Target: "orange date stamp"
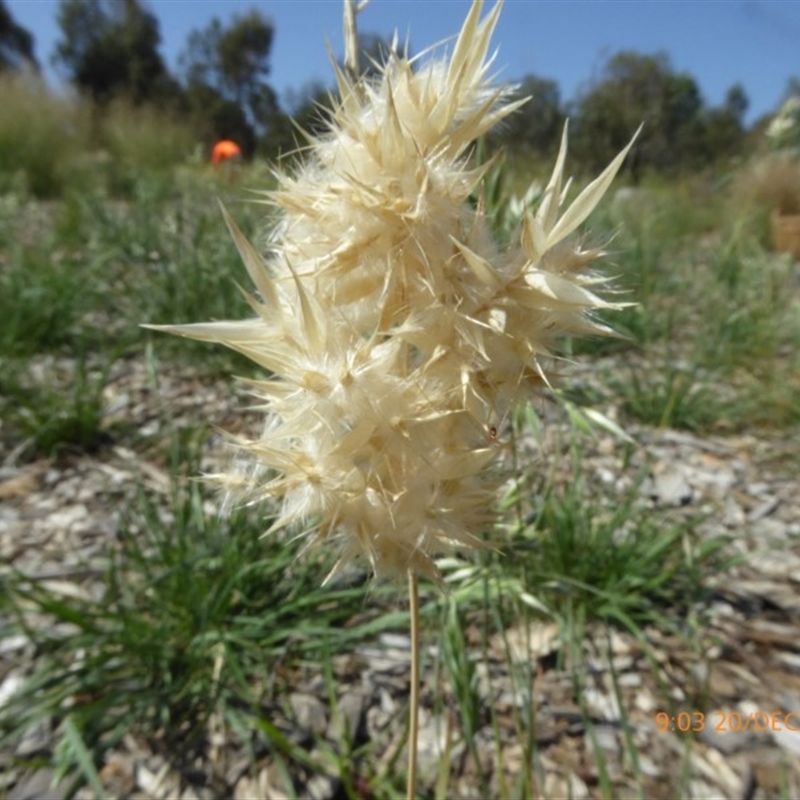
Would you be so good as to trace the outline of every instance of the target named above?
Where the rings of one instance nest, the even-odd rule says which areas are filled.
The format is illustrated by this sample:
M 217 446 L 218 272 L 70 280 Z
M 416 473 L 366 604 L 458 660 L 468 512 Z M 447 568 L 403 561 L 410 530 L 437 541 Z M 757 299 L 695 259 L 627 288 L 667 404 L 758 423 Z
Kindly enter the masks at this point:
M 655 714 L 654 720 L 660 732 L 699 733 L 707 729 L 722 733 L 781 731 L 800 732 L 800 713 L 758 710 L 745 713 L 719 710 L 708 714 L 698 711 L 682 711 L 672 715 L 662 711 Z

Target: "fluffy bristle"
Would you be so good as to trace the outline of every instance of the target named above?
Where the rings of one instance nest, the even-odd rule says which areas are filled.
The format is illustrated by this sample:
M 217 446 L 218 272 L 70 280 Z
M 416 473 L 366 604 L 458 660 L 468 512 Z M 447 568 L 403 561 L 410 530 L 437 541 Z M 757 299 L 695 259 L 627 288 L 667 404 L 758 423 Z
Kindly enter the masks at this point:
M 311 138 L 305 162 L 295 173 L 279 173 L 279 186 L 268 198 L 281 212 L 269 242 L 269 259 L 263 260 L 226 214 L 227 222 L 259 296 L 249 298 L 257 316 L 253 320 L 167 327 L 173 333 L 232 346 L 271 373 L 270 380 L 251 384 L 268 416 L 261 437 L 240 444 L 257 466 L 242 491 L 250 499 L 280 499 L 276 528 L 297 523 L 316 530 L 316 540 L 336 542 L 341 552 L 337 568 L 356 558 L 366 558 L 379 576 L 410 570 L 436 577 L 434 557 L 449 547 L 481 547 L 494 519 L 494 500 L 500 474 L 494 463 L 499 450 L 486 430 L 545 382 L 543 363 L 562 335 L 607 330 L 592 320 L 592 310 L 614 307 L 587 286 L 586 271 L 595 256 L 570 244 L 570 235 L 591 213 L 620 167 L 627 149 L 566 208 L 562 209 L 566 130 L 553 175 L 537 213 L 524 215 L 518 242 L 501 251 L 482 209 L 467 202 L 484 175 L 467 163 L 470 145 L 519 106 L 506 89 L 490 84 L 489 42 L 500 11 L 499 3 L 481 19 L 481 2 L 475 0 L 450 55 L 418 64 L 394 52 L 376 79 L 357 80 L 347 70 L 336 73 L 341 95 L 326 133 Z

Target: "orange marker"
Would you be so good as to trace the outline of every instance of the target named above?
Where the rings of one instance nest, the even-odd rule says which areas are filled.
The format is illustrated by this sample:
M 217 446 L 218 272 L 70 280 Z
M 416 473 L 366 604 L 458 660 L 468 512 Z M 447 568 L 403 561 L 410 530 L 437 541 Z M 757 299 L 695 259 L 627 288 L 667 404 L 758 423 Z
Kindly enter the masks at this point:
M 220 140 L 213 146 L 211 161 L 212 165 L 217 165 L 223 162 L 241 158 L 241 148 L 234 142 L 230 140 Z

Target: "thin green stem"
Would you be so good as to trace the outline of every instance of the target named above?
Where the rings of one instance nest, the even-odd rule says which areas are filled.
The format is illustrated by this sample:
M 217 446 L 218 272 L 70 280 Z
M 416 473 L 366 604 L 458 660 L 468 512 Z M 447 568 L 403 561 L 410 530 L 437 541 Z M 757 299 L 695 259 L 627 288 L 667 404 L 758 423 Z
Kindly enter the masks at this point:
M 407 790 L 406 794 L 407 800 L 414 800 L 415 796 L 417 773 L 418 728 L 420 669 L 419 626 L 419 604 L 418 581 L 416 573 L 410 569 L 409 578 L 410 624 L 411 646 L 411 679 L 409 714 Z

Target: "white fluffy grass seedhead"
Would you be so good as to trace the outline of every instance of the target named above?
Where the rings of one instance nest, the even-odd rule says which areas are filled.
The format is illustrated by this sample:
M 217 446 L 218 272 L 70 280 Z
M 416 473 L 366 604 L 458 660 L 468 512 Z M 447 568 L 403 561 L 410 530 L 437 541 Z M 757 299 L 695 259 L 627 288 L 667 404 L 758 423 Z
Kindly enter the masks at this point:
M 377 78 L 359 80 L 336 68 L 340 97 L 326 132 L 310 139 L 306 160 L 294 173 L 278 173 L 279 187 L 266 195 L 280 213 L 264 259 L 247 241 L 226 212 L 224 216 L 258 293 L 248 299 L 256 315 L 252 320 L 165 327 L 172 333 L 228 345 L 269 371 L 270 379 L 249 382 L 264 407 L 266 423 L 260 437 L 239 443 L 255 466 L 242 481 L 229 476 L 227 482 L 243 499 L 280 501 L 275 529 L 290 525 L 313 531 L 312 541 L 335 541 L 341 554 L 334 572 L 355 558 L 367 558 L 378 576 L 415 571 L 436 578 L 434 556 L 451 547 L 481 547 L 492 522 L 500 472 L 493 464 L 499 451 L 488 432 L 517 403 L 544 382 L 543 362 L 564 334 L 607 332 L 591 318 L 592 311 L 613 306 L 596 295 L 587 268 L 600 252 L 580 250 L 568 238 L 595 207 L 621 165 L 627 149 L 567 208 L 562 210 L 566 130 L 553 174 L 536 214 L 525 214 L 518 242 L 499 250 L 482 210 L 467 203 L 486 170 L 469 168 L 470 145 L 521 104 L 489 81 L 489 41 L 502 5 L 498 2 L 481 20 L 482 1 L 475 0 L 450 55 L 418 64 L 393 52 Z

